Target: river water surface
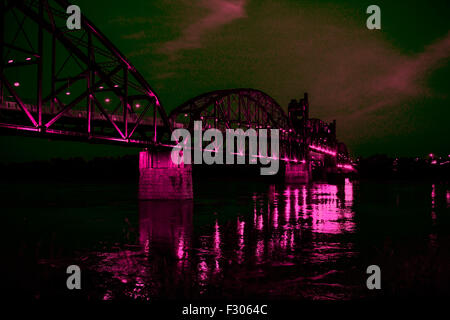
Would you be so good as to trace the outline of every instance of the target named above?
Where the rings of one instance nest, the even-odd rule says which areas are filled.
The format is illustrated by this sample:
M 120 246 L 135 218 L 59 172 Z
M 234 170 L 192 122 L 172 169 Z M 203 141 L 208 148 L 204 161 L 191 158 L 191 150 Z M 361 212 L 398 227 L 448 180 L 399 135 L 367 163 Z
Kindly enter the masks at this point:
M 9 276 L 6 284 L 10 294 L 32 300 L 56 298 L 102 300 L 131 300 L 148 301 L 159 299 L 243 298 L 328 300 L 399 296 L 449 295 L 450 201 L 450 185 L 424 182 L 354 182 L 347 180 L 341 185 L 318 183 L 307 185 L 281 185 L 242 181 L 216 181 L 204 179 L 195 182 L 195 199 L 191 201 L 136 201 L 137 184 L 1 183 L 2 205 L 1 209 L 6 237 L 5 261 Z M 80 266 L 82 273 L 82 289 L 75 292 L 66 289 L 66 267 L 73 264 Z M 368 290 L 366 268 L 372 264 L 380 265 L 382 275 L 382 290 Z

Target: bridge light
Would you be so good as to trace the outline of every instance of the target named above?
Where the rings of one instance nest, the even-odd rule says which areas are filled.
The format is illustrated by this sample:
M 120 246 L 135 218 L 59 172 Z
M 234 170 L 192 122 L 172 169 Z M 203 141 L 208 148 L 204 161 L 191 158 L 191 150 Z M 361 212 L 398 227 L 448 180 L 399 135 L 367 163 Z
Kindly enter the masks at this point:
M 19 82 L 15 82 L 14 85 L 15 87 L 19 87 L 20 85 L 20 83 Z

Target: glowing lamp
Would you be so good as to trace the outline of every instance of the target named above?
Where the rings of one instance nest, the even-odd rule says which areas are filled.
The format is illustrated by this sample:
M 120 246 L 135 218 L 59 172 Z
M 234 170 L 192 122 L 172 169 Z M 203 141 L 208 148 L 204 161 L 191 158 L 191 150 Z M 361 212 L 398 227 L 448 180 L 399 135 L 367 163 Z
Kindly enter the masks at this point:
M 7 62 L 9 63 L 13 63 L 15 61 L 13 60 L 12 59 Z
M 136 104 L 136 106 L 135 104 L 136 108 L 140 108 L 140 104 Z
M 19 82 L 15 82 L 14 85 L 15 87 L 19 87 L 20 85 L 20 83 Z
M 66 93 L 67 97 L 68 96 L 72 93 L 68 91 Z
M 111 100 L 108 98 L 106 98 L 105 101 L 107 103 L 109 103 Z
M 28 57 L 27 56 L 26 61 L 30 61 L 31 59 L 32 58 Z

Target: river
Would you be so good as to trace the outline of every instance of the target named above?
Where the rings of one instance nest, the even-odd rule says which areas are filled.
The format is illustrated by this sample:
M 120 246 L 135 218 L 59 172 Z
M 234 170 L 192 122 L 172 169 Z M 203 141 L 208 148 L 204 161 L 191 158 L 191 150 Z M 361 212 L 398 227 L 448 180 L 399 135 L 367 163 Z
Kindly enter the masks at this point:
M 290 185 L 231 180 L 217 181 L 207 178 L 194 182 L 194 201 L 136 201 L 137 184 L 125 183 L 1 183 L 0 190 L 2 197 L 2 214 L 6 248 L 4 254 L 8 275 L 5 284 L 11 295 L 30 300 L 62 298 L 89 300 L 131 300 L 148 301 L 166 299 L 238 298 L 320 300 L 360 299 L 397 296 L 449 295 L 450 209 L 450 184 L 426 182 L 401 182 L 347 181 L 340 185 L 317 183 L 306 185 Z M 82 289 L 75 292 L 66 289 L 66 267 L 73 264 L 80 266 L 82 274 Z M 368 290 L 366 268 L 373 263 L 381 268 L 382 290 Z

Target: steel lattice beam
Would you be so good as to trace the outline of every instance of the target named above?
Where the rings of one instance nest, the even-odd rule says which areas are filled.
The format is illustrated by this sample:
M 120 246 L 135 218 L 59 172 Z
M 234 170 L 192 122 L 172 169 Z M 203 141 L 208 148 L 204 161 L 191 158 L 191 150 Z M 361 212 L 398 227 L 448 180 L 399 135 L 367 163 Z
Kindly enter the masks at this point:
M 31 128 L 36 128 L 36 132 L 60 132 L 77 136 L 86 136 L 92 139 L 99 136 L 126 141 L 134 141 L 137 133 L 150 144 L 158 144 L 163 140 L 169 138 L 172 127 L 168 117 L 157 95 L 136 69 L 114 45 L 85 16 L 81 17 L 81 30 L 68 30 L 66 26 L 66 8 L 70 5 L 66 0 L 14 1 L 0 0 L 0 43 L 1 51 L 0 82 L 1 110 L 0 127 L 22 128 L 27 131 Z M 112 110 L 109 103 L 113 99 L 119 102 L 122 112 L 116 113 L 117 109 Z M 36 79 L 22 89 L 22 83 L 29 79 Z M 17 80 L 17 74 L 26 74 L 25 80 Z M 10 96 L 5 96 L 5 88 Z M 104 99 L 105 94 L 112 95 Z M 80 115 L 85 119 L 80 122 Z M 8 28 L 4 27 L 7 20 Z

